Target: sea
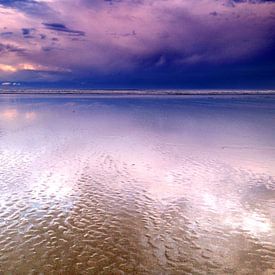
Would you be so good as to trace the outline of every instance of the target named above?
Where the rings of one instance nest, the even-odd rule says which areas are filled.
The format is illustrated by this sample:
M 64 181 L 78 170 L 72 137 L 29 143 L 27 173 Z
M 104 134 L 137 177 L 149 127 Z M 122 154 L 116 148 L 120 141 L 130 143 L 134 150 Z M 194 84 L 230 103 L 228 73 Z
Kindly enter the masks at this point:
M 84 93 L 80 91 L 67 93 L 34 92 L 0 93 L 0 274 L 210 274 L 275 274 L 275 95 L 271 93 L 225 93 L 218 91 L 211 93 L 134 93 L 130 92 L 112 93 Z

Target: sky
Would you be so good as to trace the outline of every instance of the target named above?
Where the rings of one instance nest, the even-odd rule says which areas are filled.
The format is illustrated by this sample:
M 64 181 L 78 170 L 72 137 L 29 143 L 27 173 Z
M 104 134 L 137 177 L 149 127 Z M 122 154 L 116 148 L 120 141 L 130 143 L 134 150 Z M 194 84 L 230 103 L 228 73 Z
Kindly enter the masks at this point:
M 0 0 L 0 89 L 9 87 L 52 88 L 79 88 L 134 89 L 159 88 L 206 89 L 210 88 L 225 89 L 275 89 L 275 0 L 100 0 Z

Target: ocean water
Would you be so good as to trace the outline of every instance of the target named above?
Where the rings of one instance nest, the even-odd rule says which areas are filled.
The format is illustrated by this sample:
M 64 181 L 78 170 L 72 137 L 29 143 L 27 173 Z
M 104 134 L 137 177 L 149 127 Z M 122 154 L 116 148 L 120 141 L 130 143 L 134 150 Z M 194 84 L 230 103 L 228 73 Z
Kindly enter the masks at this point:
M 0 95 L 0 274 L 274 274 L 275 269 L 275 95 L 210 96 L 204 95 L 174 96 L 24 95 Z

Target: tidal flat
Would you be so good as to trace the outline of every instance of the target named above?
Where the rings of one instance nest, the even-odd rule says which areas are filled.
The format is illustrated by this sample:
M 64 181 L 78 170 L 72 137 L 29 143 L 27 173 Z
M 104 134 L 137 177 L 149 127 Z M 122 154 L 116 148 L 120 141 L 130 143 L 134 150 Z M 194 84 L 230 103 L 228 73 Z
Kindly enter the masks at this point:
M 0 99 L 0 274 L 242 274 L 274 274 L 275 270 L 275 95 L 269 95 L 147 95 L 21 95 L 1 94 Z

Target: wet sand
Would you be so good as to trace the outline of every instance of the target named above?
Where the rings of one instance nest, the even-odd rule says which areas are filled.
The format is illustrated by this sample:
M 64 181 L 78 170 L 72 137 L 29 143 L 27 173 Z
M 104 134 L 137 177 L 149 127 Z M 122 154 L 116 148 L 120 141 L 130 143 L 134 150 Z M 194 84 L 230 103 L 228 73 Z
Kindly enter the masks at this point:
M 221 274 L 275 274 L 275 96 L 103 96 L 0 95 L 0 273 L 7 274 Z

